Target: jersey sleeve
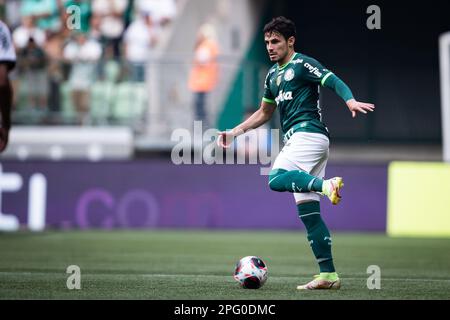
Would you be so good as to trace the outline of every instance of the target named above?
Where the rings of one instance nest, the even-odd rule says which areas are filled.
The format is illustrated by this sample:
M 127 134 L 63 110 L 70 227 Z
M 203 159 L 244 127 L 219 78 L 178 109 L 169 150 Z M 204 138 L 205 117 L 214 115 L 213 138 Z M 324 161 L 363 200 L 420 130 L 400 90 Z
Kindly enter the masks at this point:
M 347 101 L 354 98 L 351 90 L 340 78 L 333 74 L 332 74 L 324 81 L 323 85 L 331 89 L 340 97 L 345 101 Z
M 273 104 L 275 104 L 275 98 L 272 93 L 270 89 L 270 83 L 271 75 L 273 72 L 274 71 L 270 70 L 266 77 L 264 85 L 264 91 L 262 101 Z
M 307 57 L 303 59 L 301 70 L 301 75 L 302 79 L 308 82 L 322 85 L 323 86 L 325 82 L 333 73 L 327 69 L 319 62 L 313 58 Z

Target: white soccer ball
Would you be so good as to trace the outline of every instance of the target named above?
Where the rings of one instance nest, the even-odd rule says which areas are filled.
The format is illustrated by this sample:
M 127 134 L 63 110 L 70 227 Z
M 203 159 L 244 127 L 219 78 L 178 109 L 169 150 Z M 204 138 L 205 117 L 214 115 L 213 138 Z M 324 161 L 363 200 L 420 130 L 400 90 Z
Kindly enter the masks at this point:
M 267 279 L 268 275 L 268 271 L 267 266 L 261 258 L 254 256 L 246 256 L 237 262 L 234 274 L 234 279 L 240 283 L 241 287 L 248 289 L 257 289 L 263 286 Z

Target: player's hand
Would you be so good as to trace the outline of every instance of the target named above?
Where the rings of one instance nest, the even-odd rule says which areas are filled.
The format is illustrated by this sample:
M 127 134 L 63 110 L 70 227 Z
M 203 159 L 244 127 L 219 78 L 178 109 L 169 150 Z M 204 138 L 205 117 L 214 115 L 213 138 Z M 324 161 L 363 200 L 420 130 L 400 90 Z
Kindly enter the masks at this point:
M 231 132 L 233 131 L 221 131 L 223 132 L 218 132 L 217 144 L 221 147 L 225 148 L 229 148 L 235 137 L 235 135 Z
M 374 107 L 375 108 L 374 104 L 367 103 L 356 101 L 355 99 L 351 99 L 346 102 L 349 109 L 352 114 L 352 117 L 355 118 L 358 111 L 359 112 L 366 114 L 367 114 L 368 111 L 373 112 Z
M 5 128 L 0 128 L 0 153 L 4 151 L 6 148 L 8 143 L 9 135 L 9 130 Z

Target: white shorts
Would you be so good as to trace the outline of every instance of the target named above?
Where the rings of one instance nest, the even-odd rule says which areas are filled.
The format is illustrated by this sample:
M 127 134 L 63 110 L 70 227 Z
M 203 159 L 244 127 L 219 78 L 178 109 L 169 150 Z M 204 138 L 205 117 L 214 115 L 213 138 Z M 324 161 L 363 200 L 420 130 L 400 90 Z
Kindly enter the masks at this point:
M 307 173 L 322 179 L 325 175 L 325 169 L 329 154 L 329 140 L 327 136 L 318 133 L 300 132 L 295 132 L 286 143 L 275 160 L 272 169 L 283 169 L 288 171 L 295 170 L 301 170 Z M 320 195 L 315 192 L 310 192 L 308 193 L 294 193 L 294 196 L 296 203 L 308 201 L 320 201 Z

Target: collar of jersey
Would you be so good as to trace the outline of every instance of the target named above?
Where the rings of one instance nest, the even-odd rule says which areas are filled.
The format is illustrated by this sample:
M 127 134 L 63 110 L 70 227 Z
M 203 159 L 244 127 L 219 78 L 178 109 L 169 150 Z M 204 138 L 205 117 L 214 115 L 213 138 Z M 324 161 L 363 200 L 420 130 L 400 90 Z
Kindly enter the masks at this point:
M 287 65 L 291 63 L 297 54 L 295 51 L 294 53 L 289 61 L 281 66 L 278 66 L 278 70 L 283 70 Z

